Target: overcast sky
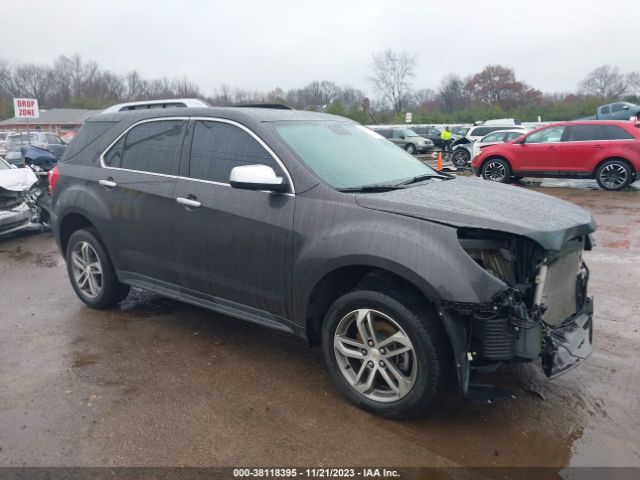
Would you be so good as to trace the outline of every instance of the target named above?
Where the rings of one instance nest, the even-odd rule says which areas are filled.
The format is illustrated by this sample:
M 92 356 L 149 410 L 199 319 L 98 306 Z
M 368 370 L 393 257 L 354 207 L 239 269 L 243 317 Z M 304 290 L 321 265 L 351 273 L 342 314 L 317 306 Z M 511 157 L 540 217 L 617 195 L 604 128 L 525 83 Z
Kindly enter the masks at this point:
M 640 0 L 470 0 L 436 1 L 276 0 L 264 1 L 172 0 L 104 0 L 66 1 L 31 0 L 3 2 L 0 57 L 11 61 L 51 63 L 59 54 L 78 54 L 98 62 L 101 67 L 121 74 L 136 69 L 146 78 L 184 76 L 199 84 L 206 95 L 222 84 L 248 89 L 297 88 L 313 80 L 331 80 L 341 85 L 348 84 L 372 93 L 372 86 L 367 80 L 372 53 L 390 49 L 409 52 L 418 61 L 414 88 L 437 88 L 442 76 L 452 71 L 463 76 L 479 71 L 486 64 L 501 64 L 515 69 L 518 78 L 543 91 L 574 91 L 579 81 L 592 69 L 603 64 L 617 65 L 624 71 L 640 69 Z

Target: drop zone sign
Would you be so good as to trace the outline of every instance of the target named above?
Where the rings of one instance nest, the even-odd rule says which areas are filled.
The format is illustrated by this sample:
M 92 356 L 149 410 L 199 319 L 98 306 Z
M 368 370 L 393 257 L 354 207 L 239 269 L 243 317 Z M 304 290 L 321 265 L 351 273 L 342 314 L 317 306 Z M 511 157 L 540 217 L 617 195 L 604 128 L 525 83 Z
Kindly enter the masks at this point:
M 20 118 L 39 118 L 39 110 L 38 103 L 37 99 L 27 98 L 13 98 L 14 106 L 15 117 Z

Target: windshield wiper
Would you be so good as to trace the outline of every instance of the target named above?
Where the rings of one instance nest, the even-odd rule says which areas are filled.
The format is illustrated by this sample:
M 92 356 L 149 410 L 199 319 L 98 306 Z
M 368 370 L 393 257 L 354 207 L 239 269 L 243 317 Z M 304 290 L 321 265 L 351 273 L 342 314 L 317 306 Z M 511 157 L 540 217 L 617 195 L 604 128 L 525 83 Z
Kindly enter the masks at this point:
M 381 192 L 399 189 L 405 188 L 403 186 L 395 184 L 372 184 L 370 185 L 365 185 L 353 187 L 340 188 L 336 189 L 341 192 Z
M 398 183 L 397 186 L 402 186 L 411 184 L 419 182 L 433 178 L 437 178 L 445 180 L 448 180 L 456 177 L 445 173 L 441 172 L 437 174 L 425 174 L 419 175 L 405 181 Z

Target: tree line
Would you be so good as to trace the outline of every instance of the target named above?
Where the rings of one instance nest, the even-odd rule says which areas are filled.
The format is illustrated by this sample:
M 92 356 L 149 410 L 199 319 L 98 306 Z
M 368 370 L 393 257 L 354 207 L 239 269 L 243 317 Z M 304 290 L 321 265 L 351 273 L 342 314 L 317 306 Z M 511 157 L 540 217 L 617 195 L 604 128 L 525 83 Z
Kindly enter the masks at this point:
M 83 59 L 80 55 L 60 56 L 50 65 L 30 63 L 13 63 L 0 59 L 0 119 L 13 116 L 12 97 L 37 97 L 41 108 L 79 108 L 100 109 L 119 102 L 168 98 L 192 97 L 203 98 L 213 105 L 230 105 L 246 103 L 283 103 L 298 109 L 317 110 L 347 116 L 363 123 L 403 122 L 405 112 L 412 111 L 415 123 L 460 123 L 492 118 L 512 117 L 535 122 L 539 116 L 547 120 L 566 120 L 594 114 L 597 106 L 605 102 L 623 99 L 637 103 L 640 86 L 640 74 L 636 72 L 621 72 L 618 67 L 605 65 L 592 71 L 580 82 L 576 91 L 567 93 L 543 93 L 517 78 L 513 69 L 500 65 L 488 65 L 480 72 L 464 77 L 452 72 L 443 78 L 437 88 L 415 88 L 416 59 L 407 53 L 388 50 L 373 55 L 368 79 L 376 94 L 370 99 L 362 90 L 346 85 L 340 86 L 329 80 L 313 81 L 303 87 L 284 90 L 277 88 L 268 91 L 252 90 L 222 85 L 208 95 L 203 93 L 199 86 L 186 77 L 145 79 L 136 71 L 120 75 L 100 67 L 96 62 Z

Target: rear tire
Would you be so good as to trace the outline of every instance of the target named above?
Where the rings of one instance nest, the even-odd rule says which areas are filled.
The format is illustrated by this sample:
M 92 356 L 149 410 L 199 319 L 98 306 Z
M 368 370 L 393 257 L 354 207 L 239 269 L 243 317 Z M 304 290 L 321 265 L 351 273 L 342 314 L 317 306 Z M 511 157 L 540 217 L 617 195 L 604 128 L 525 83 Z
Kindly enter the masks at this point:
M 413 417 L 424 411 L 442 389 L 448 373 L 448 339 L 432 308 L 407 293 L 380 289 L 358 289 L 350 292 L 337 299 L 326 314 L 322 328 L 323 354 L 331 377 L 338 388 L 348 399 L 366 411 L 389 418 L 398 419 Z M 388 340 L 392 335 L 395 340 Z
M 91 308 L 100 309 L 108 308 L 120 302 L 128 295 L 130 287 L 119 282 L 107 251 L 102 244 L 96 231 L 92 228 L 76 230 L 70 237 L 67 246 L 65 258 L 67 265 L 68 275 L 73 288 L 80 299 Z
M 481 172 L 483 179 L 495 182 L 504 183 L 510 183 L 512 180 L 512 172 L 508 162 L 500 158 L 490 158 L 483 164 Z
M 414 153 L 415 155 L 416 150 L 415 146 L 412 144 L 407 144 L 405 148 L 407 152 L 408 153 L 413 155 Z
M 613 159 L 606 161 L 597 168 L 595 176 L 598 184 L 603 190 L 614 191 L 621 190 L 627 187 L 634 179 L 634 175 L 628 164 L 622 160 Z

